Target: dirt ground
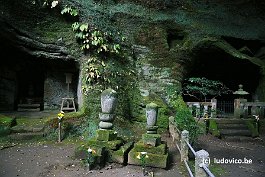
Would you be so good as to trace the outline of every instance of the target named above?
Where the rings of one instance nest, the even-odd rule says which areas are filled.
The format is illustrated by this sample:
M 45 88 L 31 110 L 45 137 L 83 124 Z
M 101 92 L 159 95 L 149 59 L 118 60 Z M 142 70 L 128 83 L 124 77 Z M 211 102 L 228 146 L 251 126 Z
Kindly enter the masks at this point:
M 110 164 L 101 169 L 97 170 L 92 170 L 90 171 L 81 165 L 80 161 L 77 159 L 73 159 L 73 156 L 75 148 L 75 144 L 53 143 L 46 144 L 40 143 L 25 143 L 17 145 L 12 146 L 0 150 L 0 177 L 14 177 L 18 176 L 23 177 L 49 177 L 53 176 L 60 177 L 82 177 L 86 176 L 95 177 L 105 177 L 109 176 L 122 177 L 138 177 L 143 176 L 140 166 L 136 166 L 132 165 L 123 166 L 119 164 Z M 173 147 L 173 143 L 169 141 L 170 154 L 174 154 L 174 158 L 170 160 L 170 166 L 168 170 L 157 168 L 147 168 L 148 172 L 153 172 L 154 176 L 167 177 L 175 176 L 178 177 L 182 176 L 180 172 L 180 163 L 179 156 L 177 153 L 177 149 Z
M 122 177 L 138 177 L 143 176 L 140 166 L 136 166 L 130 165 L 124 166 L 117 164 L 110 164 L 99 170 L 89 170 L 82 166 L 79 160 L 73 158 L 74 152 L 76 147 L 76 143 L 66 143 L 63 141 L 62 143 L 32 142 L 30 143 L 26 141 L 22 143 L 15 143 L 8 146 L 3 146 L 0 143 L 0 177 L 49 177 L 53 176 L 60 177 L 83 177 L 87 176 L 92 177 L 105 177 L 109 176 Z M 218 167 L 223 169 L 221 177 L 234 177 L 238 176 L 243 177 L 265 177 L 265 137 L 264 135 L 255 140 L 231 141 L 219 139 L 209 135 L 204 135 L 199 138 L 198 147 L 209 151 L 211 163 L 214 163 L 214 159 L 245 159 L 252 160 L 252 164 L 216 164 Z M 170 161 L 169 169 L 150 168 L 146 169 L 157 177 L 187 177 L 188 175 L 183 165 L 180 161 L 180 155 L 175 145 L 169 137 L 167 133 L 162 135 L 162 140 L 166 141 L 169 147 Z M 43 115 L 32 114 L 33 118 L 38 118 Z M 16 117 L 22 117 L 25 115 L 16 115 Z
M 107 177 L 111 176 L 120 177 L 138 177 L 143 176 L 140 166 L 129 165 L 125 166 L 117 164 L 107 164 L 104 168 L 90 171 L 81 165 L 80 160 L 72 158 L 76 147 L 74 143 L 45 143 L 30 143 L 12 144 L 0 150 L 0 177 L 50 177 L 54 176 L 59 177 L 83 177 L 87 176 L 94 177 Z M 228 177 L 233 177 L 237 176 L 244 177 L 265 177 L 265 151 L 264 141 L 258 140 L 237 142 L 221 140 L 210 135 L 206 135 L 199 138 L 198 145 L 209 152 L 211 161 L 211 163 L 214 163 L 214 158 L 219 159 L 225 158 L 226 159 L 243 159 L 245 158 L 253 160 L 251 164 L 218 164 L 219 168 L 223 168 L 223 172 L 221 176 Z M 153 172 L 154 176 L 161 177 L 173 177 L 188 176 L 180 162 L 179 154 L 172 141 L 168 137 L 163 136 L 164 140 L 167 140 L 170 149 L 170 153 L 174 158 L 170 160 L 170 166 L 168 170 L 156 168 L 147 168 L 148 172 Z

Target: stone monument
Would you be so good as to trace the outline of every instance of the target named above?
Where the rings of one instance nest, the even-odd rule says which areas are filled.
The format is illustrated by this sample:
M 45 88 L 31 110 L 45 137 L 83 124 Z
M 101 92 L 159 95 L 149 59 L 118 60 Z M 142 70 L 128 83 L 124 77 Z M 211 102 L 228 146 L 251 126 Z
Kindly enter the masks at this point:
M 107 89 L 102 92 L 101 97 L 101 113 L 99 113 L 99 120 L 100 118 L 99 128 L 96 132 L 96 136 L 88 141 L 86 145 L 81 148 L 84 153 L 86 149 L 89 149 L 89 152 L 95 152 L 91 154 L 88 154 L 90 165 L 92 167 L 98 164 L 102 166 L 106 162 L 114 162 L 123 164 L 127 163 L 127 158 L 129 150 L 132 148 L 133 144 L 132 142 L 125 143 L 121 138 L 117 136 L 119 134 L 113 130 L 113 123 L 115 119 L 115 111 L 117 103 L 117 92 L 112 89 Z M 93 161 L 90 160 L 93 159 Z
M 133 149 L 129 152 L 128 157 L 128 164 L 141 165 L 143 165 L 141 161 L 141 159 L 137 158 L 142 154 L 146 154 L 145 158 L 146 157 L 149 157 L 145 159 L 145 166 L 157 167 L 162 168 L 167 168 L 168 158 L 168 149 L 166 143 L 161 141 L 161 135 L 157 133 L 158 126 L 156 125 L 157 121 L 158 113 L 158 107 L 155 103 L 151 103 L 146 105 L 146 112 L 147 124 L 146 128 L 147 132 L 146 133 L 142 135 L 142 139 L 136 143 L 135 144 Z

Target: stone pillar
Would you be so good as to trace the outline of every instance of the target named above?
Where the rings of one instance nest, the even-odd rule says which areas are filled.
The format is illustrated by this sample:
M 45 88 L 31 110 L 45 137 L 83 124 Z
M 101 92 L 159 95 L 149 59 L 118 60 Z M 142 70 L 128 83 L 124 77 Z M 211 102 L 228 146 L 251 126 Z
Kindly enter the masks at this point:
M 258 105 L 259 100 L 256 100 L 253 102 L 257 104 L 256 105 L 254 104 L 251 108 L 251 115 L 259 115 L 260 118 L 261 116 L 260 117 L 261 107 L 259 106 Z
M 99 124 L 100 129 L 112 129 L 113 127 L 113 123 L 115 116 L 114 111 L 116 107 L 117 101 L 117 92 L 112 89 L 107 89 L 103 91 L 101 95 L 101 106 L 102 112 L 100 113 L 99 114 L 100 123 Z
M 161 135 L 157 134 L 157 132 L 158 126 L 156 126 L 158 113 L 158 105 L 154 103 L 151 103 L 146 105 L 146 113 L 147 123 L 146 130 L 147 128 L 147 133 L 142 135 L 142 139 L 144 144 L 150 145 L 155 147 L 160 145 L 161 143 Z
M 202 165 L 206 165 L 204 166 L 208 167 L 210 162 L 209 155 L 209 153 L 208 152 L 204 150 L 201 150 L 196 152 L 195 161 L 195 176 L 198 177 L 208 177 L 207 173 L 206 173 L 202 167 Z
M 186 130 L 185 130 L 181 132 L 181 148 L 180 146 L 181 152 L 180 151 L 181 156 L 181 160 L 182 162 L 186 160 L 188 160 L 188 150 L 189 148 L 186 142 L 186 141 L 189 142 L 189 132 Z
M 158 113 L 158 108 L 157 104 L 153 103 L 151 103 L 146 105 L 146 110 L 147 126 L 147 134 L 157 134 L 157 132 L 158 126 L 156 126 Z
M 216 118 L 216 114 L 217 104 L 217 99 L 211 99 L 211 106 L 212 104 L 211 111 L 211 118 Z
M 236 118 L 240 118 L 244 116 L 244 109 L 242 105 L 243 103 L 247 102 L 247 99 L 243 99 L 241 98 L 239 99 L 235 99 L 234 102 L 234 117 Z
M 199 103 L 195 103 L 194 106 L 196 106 L 196 118 L 200 118 L 200 104 Z
M 207 117 L 206 116 L 208 117 L 208 105 L 204 105 L 203 108 L 203 117 Z

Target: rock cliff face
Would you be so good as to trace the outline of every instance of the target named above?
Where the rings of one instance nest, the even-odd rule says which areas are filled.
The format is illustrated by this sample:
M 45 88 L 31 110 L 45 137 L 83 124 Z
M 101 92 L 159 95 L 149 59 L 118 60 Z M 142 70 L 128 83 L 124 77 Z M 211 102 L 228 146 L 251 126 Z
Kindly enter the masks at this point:
M 128 39 L 123 47 L 127 50 L 126 65 L 121 63 L 117 64 L 122 71 L 134 70 L 134 74 L 130 80 L 123 76 L 123 81 L 117 82 L 117 88 L 124 88 L 119 110 L 122 115 L 127 118 L 141 120 L 142 111 L 145 104 L 151 101 L 159 102 L 164 123 L 166 127 L 166 116 L 170 113 L 166 105 L 170 104 L 169 93 L 180 91 L 183 79 L 192 76 L 205 77 L 216 80 L 221 80 L 235 91 L 239 84 L 243 84 L 245 89 L 257 97 L 260 101 L 265 101 L 265 79 L 264 74 L 265 58 L 265 25 L 264 2 L 244 0 L 228 1 L 216 1 L 212 0 L 198 1 L 169 1 L 151 0 L 147 1 L 141 0 L 85 0 L 79 1 L 71 0 L 59 1 L 59 5 L 55 8 L 43 8 L 43 1 L 25 0 L 21 1 L 9 0 L 2 0 L 0 7 L 0 18 L 1 62 L 5 63 L 4 55 L 15 52 L 19 55 L 28 55 L 37 60 L 71 60 L 76 61 L 77 67 L 75 72 L 80 72 L 79 84 L 76 95 L 81 100 L 80 96 L 82 84 L 82 80 L 86 72 L 82 70 L 83 64 L 91 55 L 84 55 L 76 41 L 71 26 L 73 19 L 67 19 L 60 14 L 60 10 L 66 5 L 76 7 L 79 11 L 79 21 L 93 24 L 103 31 L 118 31 Z M 92 91 L 87 95 L 90 100 L 89 105 L 93 105 L 93 101 L 99 94 Z M 11 58 L 19 57 L 14 54 Z M 109 65 L 113 61 L 105 63 Z M 133 83 L 133 87 L 128 86 Z M 0 77 L 2 83 L 3 77 Z

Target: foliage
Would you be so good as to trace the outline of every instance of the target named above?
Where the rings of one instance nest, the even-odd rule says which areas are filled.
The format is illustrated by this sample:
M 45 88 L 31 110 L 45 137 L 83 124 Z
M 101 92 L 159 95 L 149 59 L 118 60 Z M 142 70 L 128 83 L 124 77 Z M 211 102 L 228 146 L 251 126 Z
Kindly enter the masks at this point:
M 191 142 L 194 142 L 197 138 L 199 134 L 199 130 L 196 122 L 186 104 L 181 96 L 178 96 L 177 100 L 176 100 L 172 103 L 175 105 L 173 105 L 176 110 L 175 121 L 177 126 L 181 131 L 186 130 L 190 133 L 189 134 Z
M 246 124 L 249 130 L 251 131 L 252 137 L 256 137 L 259 136 L 258 127 L 258 123 L 256 121 L 252 120 L 246 120 Z
M 209 131 L 212 135 L 216 137 L 220 137 L 220 130 L 219 130 L 217 125 L 216 120 L 212 119 L 209 119 Z
M 106 66 L 104 62 L 105 61 L 101 61 L 97 58 L 95 57 L 91 57 L 86 61 L 85 65 L 85 69 L 84 67 L 86 74 L 85 80 L 86 84 L 82 88 L 85 94 L 88 90 L 95 88 L 97 85 L 103 86 L 103 88 L 105 88 L 104 85 L 110 82 L 110 80 L 106 77 L 106 73 L 104 71 Z
M 9 134 L 10 134 L 11 130 L 9 129 L 11 128 L 3 125 L 0 125 L 0 137 L 5 136 Z
M 17 123 L 16 124 L 16 119 L 15 118 L 11 118 L 3 115 L 0 115 L 0 125 L 1 125 L 9 127 L 15 126 Z
M 62 16 L 64 14 L 71 14 L 69 15 L 76 17 L 74 16 L 78 16 L 78 14 L 79 14 L 77 9 L 70 6 L 67 6 L 67 4 L 61 12 Z
M 138 154 L 136 158 L 139 159 L 142 167 L 143 168 L 147 167 L 146 166 L 146 159 L 150 157 L 148 156 L 147 152 L 138 152 Z
M 194 97 L 199 100 L 201 101 L 205 101 L 207 96 L 212 96 L 212 98 L 214 98 L 223 94 L 226 94 L 231 93 L 231 90 L 227 87 L 221 82 L 220 81 L 210 80 L 203 77 L 201 78 L 191 77 L 193 78 L 186 79 L 183 85 L 183 86 L 182 90 L 184 95 L 188 95 Z
M 108 32 L 104 32 L 98 29 L 92 25 L 90 25 L 87 23 L 80 23 L 76 22 L 72 24 L 72 28 L 75 33 L 76 33 L 75 36 L 78 41 L 82 44 L 81 49 L 85 51 L 89 51 L 91 52 L 95 51 L 98 53 L 112 53 L 119 54 L 121 49 L 121 48 L 120 44 L 116 43 L 114 40 L 113 34 Z M 124 41 L 125 39 L 126 38 L 122 37 L 121 36 L 120 41 Z

